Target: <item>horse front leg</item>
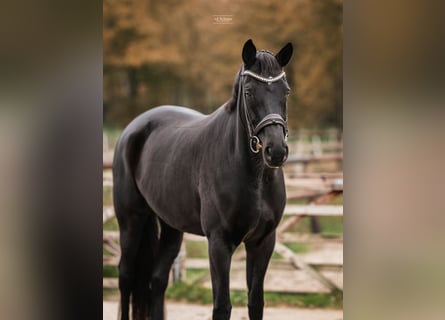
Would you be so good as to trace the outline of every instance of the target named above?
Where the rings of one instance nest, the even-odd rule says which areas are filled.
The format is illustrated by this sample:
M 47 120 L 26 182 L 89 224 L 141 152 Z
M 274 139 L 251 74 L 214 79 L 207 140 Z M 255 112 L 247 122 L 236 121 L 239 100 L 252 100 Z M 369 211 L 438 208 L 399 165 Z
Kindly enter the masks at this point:
M 264 297 L 264 281 L 265 275 L 275 244 L 275 230 L 259 243 L 246 243 L 247 261 L 247 271 L 246 269 L 248 292 L 248 298 L 249 320 L 259 320 L 263 319 Z
M 230 300 L 229 275 L 232 255 L 235 249 L 235 245 L 228 240 L 226 240 L 222 233 L 213 233 L 208 237 L 209 247 L 209 256 L 212 285 L 213 297 L 213 320 L 229 320 L 230 318 L 232 306 Z

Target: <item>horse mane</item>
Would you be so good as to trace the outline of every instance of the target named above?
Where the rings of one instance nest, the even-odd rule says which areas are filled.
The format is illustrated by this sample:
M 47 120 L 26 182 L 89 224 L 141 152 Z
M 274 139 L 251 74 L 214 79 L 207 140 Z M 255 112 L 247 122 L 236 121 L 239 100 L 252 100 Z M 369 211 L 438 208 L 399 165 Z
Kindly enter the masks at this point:
M 236 108 L 237 101 L 238 97 L 239 83 L 241 76 L 240 77 L 241 67 L 240 69 L 236 75 L 234 85 L 233 85 L 231 98 L 225 103 L 225 110 L 230 113 L 232 111 Z
M 273 76 L 279 74 L 282 70 L 282 68 L 278 62 L 273 54 L 269 51 L 265 50 L 261 50 L 256 52 L 256 60 L 254 64 L 250 69 L 252 71 L 260 75 L 265 76 Z M 236 107 L 238 97 L 239 83 L 241 77 L 240 73 L 242 68 L 241 67 L 235 78 L 235 81 L 232 89 L 232 93 L 231 97 L 225 104 L 225 108 L 227 112 L 233 111 Z

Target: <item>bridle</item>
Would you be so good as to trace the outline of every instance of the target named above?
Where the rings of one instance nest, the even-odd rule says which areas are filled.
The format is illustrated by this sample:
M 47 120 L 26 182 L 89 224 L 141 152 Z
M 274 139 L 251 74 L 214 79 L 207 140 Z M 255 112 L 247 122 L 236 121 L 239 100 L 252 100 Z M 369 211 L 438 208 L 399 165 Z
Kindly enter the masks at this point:
M 270 76 L 267 78 L 259 75 L 253 72 L 248 70 L 244 70 L 244 66 L 243 64 L 240 74 L 238 93 L 237 109 L 240 110 L 240 97 L 243 96 L 243 113 L 247 131 L 249 139 L 249 147 L 252 152 L 256 154 L 262 149 L 262 145 L 261 141 L 257 135 L 266 127 L 272 125 L 278 125 L 282 126 L 284 131 L 285 137 L 287 139 L 288 132 L 287 119 L 283 119 L 282 116 L 276 113 L 267 114 L 255 127 L 250 119 L 245 98 L 244 92 L 242 91 L 243 85 L 242 76 L 249 76 L 257 80 L 268 84 L 269 85 L 280 80 L 285 76 L 285 72 L 283 71 L 278 75 L 274 77 Z

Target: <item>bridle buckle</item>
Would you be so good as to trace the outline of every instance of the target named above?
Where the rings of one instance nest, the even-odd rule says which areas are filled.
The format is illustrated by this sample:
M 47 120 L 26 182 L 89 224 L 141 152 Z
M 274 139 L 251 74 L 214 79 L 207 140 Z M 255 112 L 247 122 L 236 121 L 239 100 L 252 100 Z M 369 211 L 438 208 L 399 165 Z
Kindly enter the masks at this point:
M 262 145 L 259 138 L 256 136 L 252 136 L 250 139 L 249 143 L 249 147 L 252 152 L 256 154 L 261 150 L 262 146 Z

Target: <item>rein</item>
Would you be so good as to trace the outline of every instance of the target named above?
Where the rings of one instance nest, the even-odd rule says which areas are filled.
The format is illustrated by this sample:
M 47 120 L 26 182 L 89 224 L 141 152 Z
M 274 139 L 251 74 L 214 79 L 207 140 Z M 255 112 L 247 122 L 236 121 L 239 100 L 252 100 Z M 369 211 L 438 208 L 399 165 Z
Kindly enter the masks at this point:
M 245 122 L 247 127 L 247 131 L 249 138 L 249 147 L 252 152 L 256 154 L 262 149 L 262 143 L 258 136 L 259 133 L 266 127 L 272 125 L 282 125 L 286 139 L 288 132 L 287 121 L 283 119 L 281 115 L 274 113 L 267 114 L 255 127 L 250 119 L 244 94 L 242 90 L 243 88 L 242 83 L 244 82 L 240 78 L 239 85 L 237 105 L 237 110 L 240 106 L 240 96 L 243 95 L 243 99 L 244 109 L 243 107 Z M 267 78 L 259 75 L 249 70 L 245 70 L 243 65 L 239 76 L 250 76 L 257 80 L 269 84 L 276 82 L 285 77 L 285 71 L 281 72 L 279 75 L 274 77 L 270 76 Z

